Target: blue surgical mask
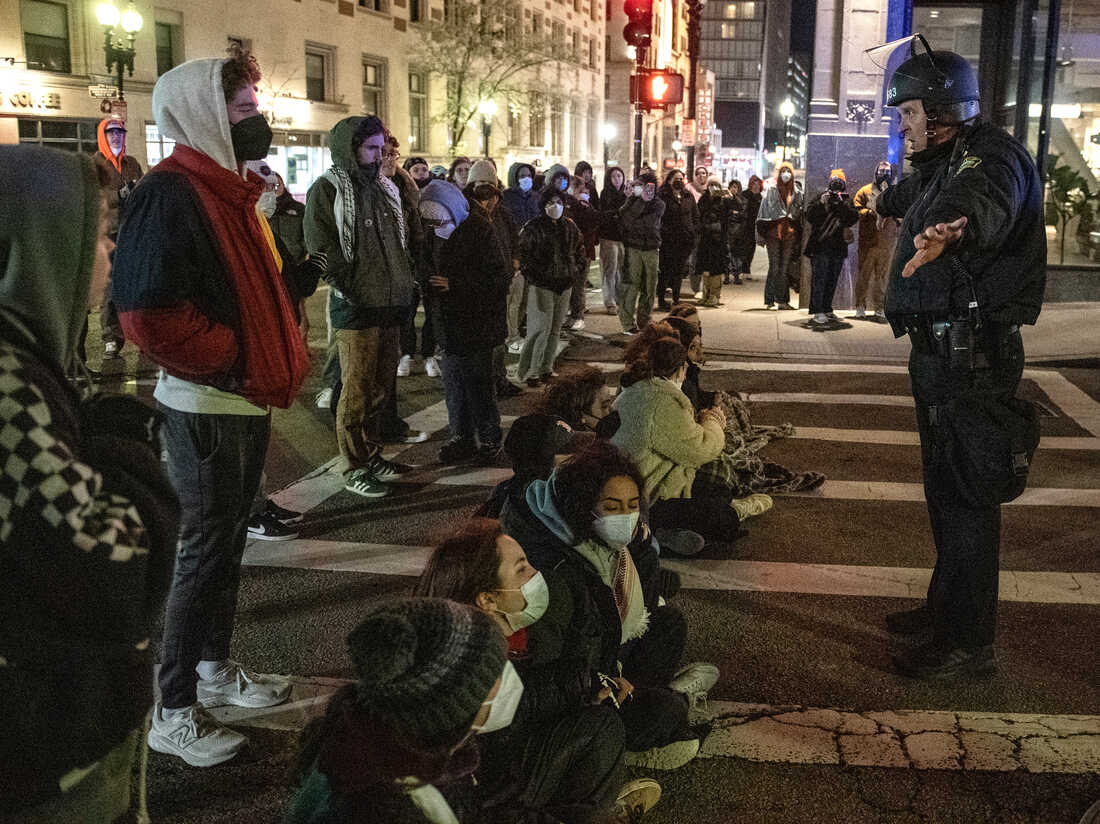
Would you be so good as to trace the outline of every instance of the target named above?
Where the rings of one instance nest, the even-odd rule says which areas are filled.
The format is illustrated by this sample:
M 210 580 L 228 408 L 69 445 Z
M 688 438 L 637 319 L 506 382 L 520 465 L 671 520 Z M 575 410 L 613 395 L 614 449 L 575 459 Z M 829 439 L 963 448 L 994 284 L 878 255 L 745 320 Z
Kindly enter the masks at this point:
M 610 546 L 615 547 L 623 547 L 630 543 L 636 531 L 640 515 L 639 511 L 631 513 L 597 516 L 593 523 L 593 530 L 597 536 Z
M 518 178 L 518 188 L 523 192 L 528 192 L 532 189 L 533 183 L 532 178 L 528 177 Z
M 565 191 L 568 187 L 568 180 L 564 177 L 559 180 L 559 190 Z

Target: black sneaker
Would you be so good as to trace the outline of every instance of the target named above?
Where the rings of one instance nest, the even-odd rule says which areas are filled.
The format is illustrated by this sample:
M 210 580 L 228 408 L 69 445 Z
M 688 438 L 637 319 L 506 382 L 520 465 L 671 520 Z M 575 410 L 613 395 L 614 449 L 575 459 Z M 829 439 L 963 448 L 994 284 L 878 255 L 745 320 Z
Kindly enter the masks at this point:
M 284 508 L 278 505 L 272 500 L 268 498 L 265 503 L 264 514 L 268 514 L 284 525 L 301 523 L 303 517 L 302 513 Z
M 363 469 L 375 479 L 381 481 L 389 481 L 412 471 L 413 467 L 408 465 L 387 460 L 377 454 Z
M 889 631 L 899 635 L 916 635 L 932 628 L 932 614 L 926 603 L 914 609 L 887 613 L 885 620 Z
M 532 389 L 537 388 L 541 385 L 541 378 L 533 377 L 529 378 L 525 381 L 527 387 Z
M 477 448 L 474 463 L 480 466 L 490 466 L 496 463 L 502 452 L 501 444 L 497 443 L 483 444 Z
M 522 394 L 524 390 L 507 380 L 500 383 L 496 388 L 497 396 L 501 398 L 508 398 L 517 396 Z
M 992 644 L 972 649 L 950 648 L 941 644 L 929 643 L 910 651 L 894 655 L 894 663 L 901 674 L 914 679 L 938 679 L 943 680 L 966 676 L 988 675 L 995 672 L 996 664 Z
M 449 465 L 465 462 L 475 457 L 479 453 L 472 439 L 456 438 L 447 442 L 440 450 L 439 457 L 440 463 Z
M 251 518 L 248 523 L 247 529 L 249 538 L 267 541 L 285 541 L 297 538 L 299 534 L 297 530 L 280 522 L 272 515 L 265 511 Z

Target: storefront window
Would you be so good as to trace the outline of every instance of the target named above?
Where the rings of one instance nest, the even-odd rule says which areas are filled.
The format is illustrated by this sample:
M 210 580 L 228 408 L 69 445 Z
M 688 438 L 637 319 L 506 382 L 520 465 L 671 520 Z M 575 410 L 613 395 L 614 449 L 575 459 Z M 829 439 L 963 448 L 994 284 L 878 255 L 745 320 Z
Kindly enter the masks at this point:
M 69 40 L 68 10 L 67 5 L 39 0 L 23 0 L 21 9 L 25 48 L 28 68 L 54 72 L 67 73 L 71 71 Z
M 151 168 L 171 154 L 175 146 L 175 141 L 169 138 L 163 137 L 155 123 L 145 122 L 145 133 L 147 168 Z
M 271 168 L 282 176 L 288 189 L 293 196 L 303 201 L 309 188 L 331 165 L 331 155 L 326 145 L 326 135 L 322 133 L 302 132 L 284 132 L 276 131 L 266 160 Z
M 92 119 L 29 119 L 21 118 L 17 121 L 20 143 L 37 145 L 67 151 L 93 154 L 98 151 L 97 129 L 99 121 Z

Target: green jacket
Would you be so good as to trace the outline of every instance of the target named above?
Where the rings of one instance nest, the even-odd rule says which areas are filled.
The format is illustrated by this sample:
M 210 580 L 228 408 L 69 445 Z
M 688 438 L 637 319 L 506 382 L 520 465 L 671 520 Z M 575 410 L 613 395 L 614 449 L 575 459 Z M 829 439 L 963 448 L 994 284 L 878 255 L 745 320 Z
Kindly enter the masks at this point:
M 341 170 L 350 178 L 354 194 L 354 212 L 350 261 L 341 240 L 342 215 L 336 215 L 337 187 L 328 173 L 313 184 L 308 191 L 304 223 L 305 242 L 308 253 L 322 251 L 328 256 L 327 280 L 335 290 L 330 310 L 333 327 L 357 329 L 397 324 L 412 303 L 414 291 L 413 267 L 390 201 L 378 180 L 368 181 L 361 172 L 351 147 L 352 137 L 364 117 L 348 117 L 336 124 L 330 132 L 329 141 L 334 170 Z
M 688 397 L 670 381 L 662 378 L 652 378 L 627 386 L 617 400 L 616 407 L 622 423 L 611 441 L 628 453 L 637 464 L 645 482 L 645 492 L 651 502 L 664 499 L 689 498 L 697 469 L 718 457 L 724 445 L 724 433 L 717 421 L 709 417 L 702 425 L 696 422 L 694 409 Z

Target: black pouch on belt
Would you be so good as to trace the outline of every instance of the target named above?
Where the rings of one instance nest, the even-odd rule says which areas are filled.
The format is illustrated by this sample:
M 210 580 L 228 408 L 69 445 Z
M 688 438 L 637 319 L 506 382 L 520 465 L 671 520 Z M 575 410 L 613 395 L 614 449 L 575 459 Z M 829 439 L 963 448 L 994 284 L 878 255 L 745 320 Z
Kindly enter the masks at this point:
M 1001 399 L 979 395 L 963 395 L 944 404 L 931 407 L 937 437 L 947 466 L 954 477 L 960 494 L 970 507 L 980 508 L 1014 500 L 1024 491 L 1032 458 L 1040 440 L 1039 412 L 1031 402 L 1017 398 Z

